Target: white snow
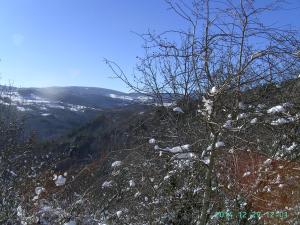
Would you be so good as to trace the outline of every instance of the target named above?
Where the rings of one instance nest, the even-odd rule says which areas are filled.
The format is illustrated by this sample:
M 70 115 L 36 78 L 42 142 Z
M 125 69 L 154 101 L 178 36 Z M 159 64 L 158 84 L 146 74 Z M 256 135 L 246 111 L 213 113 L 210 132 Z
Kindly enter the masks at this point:
M 251 56 L 251 60 L 255 58 L 256 58 L 260 57 L 264 55 L 264 52 L 262 51 L 258 51 L 260 52 L 253 53 Z
M 210 158 L 206 158 L 202 160 L 201 160 L 204 164 L 209 165 L 210 161 Z
M 293 107 L 293 103 L 289 102 L 286 102 L 282 104 L 283 107 L 288 108 Z
M 253 118 L 250 122 L 252 124 L 258 123 L 257 122 L 257 118 Z
M 155 150 L 159 150 L 172 153 L 176 154 L 177 153 L 187 152 L 190 148 L 190 145 L 188 144 L 185 145 L 173 147 L 172 148 L 168 147 L 164 148 L 165 149 L 158 147 L 160 146 L 156 145 L 154 147 Z
M 272 159 L 268 159 L 266 160 L 265 160 L 263 164 L 267 166 L 271 164 L 272 163 Z
M 18 106 L 16 107 L 18 111 L 24 111 L 22 112 L 29 110 L 25 108 L 20 106 Z
M 210 93 L 214 95 L 215 94 L 219 91 L 218 90 L 215 86 L 211 88 Z
M 277 184 L 281 183 L 281 177 L 279 173 L 276 178 L 275 184 Z
M 280 113 L 285 111 L 284 107 L 280 105 L 276 105 L 278 106 L 275 106 L 267 110 L 267 113 L 271 114 Z
M 244 110 L 246 107 L 246 106 L 243 102 L 239 102 L 239 106 L 238 104 L 239 109 L 240 109 Z
M 114 98 L 125 100 L 129 100 L 130 101 L 134 100 L 132 97 L 128 96 L 122 96 L 114 94 L 109 94 L 109 97 Z
M 297 146 L 297 145 L 294 141 L 291 146 L 287 147 L 286 146 L 282 146 L 282 147 L 285 151 L 290 152 L 294 150 Z
M 271 125 L 277 126 L 275 125 L 280 125 L 292 122 L 294 121 L 294 118 L 290 117 L 286 118 L 278 118 L 278 119 L 271 122 Z
M 169 148 L 169 152 L 174 153 L 180 153 L 184 151 L 188 151 L 190 147 L 190 145 L 188 144 L 180 146 L 178 146 L 174 147 L 170 149 Z
M 136 198 L 140 196 L 141 194 L 139 191 L 135 193 L 134 197 Z
M 262 191 L 265 192 L 271 192 L 271 187 L 268 185 L 264 187 Z
M 149 141 L 149 144 L 155 144 L 156 142 L 157 141 L 153 138 L 152 137 Z
M 172 109 L 174 110 L 172 111 L 180 113 L 184 113 L 184 112 L 180 107 L 176 107 Z
M 164 181 L 165 180 L 169 179 L 170 176 L 168 175 L 164 177 Z
M 36 187 L 35 190 L 36 195 L 38 195 L 38 196 L 43 192 L 45 191 L 45 188 L 41 187 Z
M 63 175 L 59 175 L 55 181 L 56 186 L 63 186 L 65 184 L 66 180 L 66 179 Z
M 224 123 L 223 128 L 229 129 L 232 128 L 232 120 L 228 120 Z
M 129 183 L 130 188 L 131 187 L 135 187 L 135 183 L 134 180 L 130 180 Z
M 76 221 L 72 220 L 71 220 L 68 222 L 63 224 L 66 225 L 76 225 Z
M 24 211 L 21 206 L 20 204 L 17 208 L 17 215 L 18 217 L 22 217 L 24 215 Z
M 7 170 L 13 175 L 11 176 L 15 176 L 16 178 L 17 174 L 13 171 L 11 170 Z
M 102 188 L 105 188 L 113 186 L 112 185 L 112 181 L 106 181 L 102 184 Z
M 16 106 L 17 110 L 22 111 L 29 111 L 33 109 L 29 108 L 31 106 L 38 106 L 39 110 L 46 111 L 50 108 L 63 109 L 68 109 L 72 111 L 82 111 L 87 108 L 91 109 L 96 110 L 95 108 L 87 107 L 79 105 L 67 104 L 66 103 L 64 107 L 64 103 L 60 101 L 50 101 L 33 94 L 30 95 L 25 97 L 19 94 L 17 90 L 12 92 L 6 93 L 0 93 L 0 96 L 5 98 L 9 98 L 11 102 L 11 106 L 12 105 Z M 0 100 L 0 104 L 3 104 L 7 105 L 9 104 Z M 48 116 L 47 113 L 43 113 L 42 116 Z
M 146 102 L 154 98 L 147 96 L 138 96 L 136 99 L 142 102 Z
M 117 211 L 116 214 L 119 219 L 122 215 L 124 213 L 121 211 Z
M 215 147 L 217 148 L 224 147 L 225 146 L 224 142 L 220 141 L 219 141 L 215 143 Z
M 249 176 L 251 173 L 249 170 L 247 173 L 246 171 L 243 175 L 243 177 Z
M 174 158 L 177 159 L 191 159 L 196 158 L 196 154 L 189 152 L 191 153 L 180 153 L 175 155 Z
M 243 119 L 247 117 L 247 114 L 246 113 L 242 113 L 237 116 L 237 120 Z
M 116 161 L 112 163 L 111 166 L 111 167 L 115 168 L 121 166 L 122 162 L 120 161 Z
M 266 105 L 264 104 L 259 104 L 256 106 L 260 109 L 262 109 L 266 107 Z
M 202 101 L 204 104 L 205 109 L 203 109 L 207 112 L 203 114 L 205 115 L 203 116 L 207 116 L 210 117 L 210 116 L 212 112 L 213 105 L 213 101 L 209 99 L 207 99 L 204 97 L 203 96 Z

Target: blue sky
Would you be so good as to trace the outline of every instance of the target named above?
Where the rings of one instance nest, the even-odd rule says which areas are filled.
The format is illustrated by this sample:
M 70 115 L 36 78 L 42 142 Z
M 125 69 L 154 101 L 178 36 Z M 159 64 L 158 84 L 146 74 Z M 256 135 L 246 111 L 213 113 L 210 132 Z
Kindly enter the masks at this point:
M 184 22 L 172 12 L 167 10 L 167 4 L 162 0 L 0 0 L 0 84 L 6 84 L 11 81 L 15 86 L 22 87 L 67 86 L 75 85 L 80 86 L 90 86 L 101 87 L 124 91 L 128 90 L 121 81 L 109 78 L 112 74 L 103 61 L 104 57 L 115 61 L 129 74 L 133 71 L 136 61 L 136 56 L 144 54 L 141 47 L 143 41 L 130 31 L 142 33 L 150 29 L 158 32 L 184 26 Z M 290 7 L 298 9 L 274 14 L 276 15 L 267 19 L 284 24 L 291 24 L 300 29 L 300 0 L 290 0 Z

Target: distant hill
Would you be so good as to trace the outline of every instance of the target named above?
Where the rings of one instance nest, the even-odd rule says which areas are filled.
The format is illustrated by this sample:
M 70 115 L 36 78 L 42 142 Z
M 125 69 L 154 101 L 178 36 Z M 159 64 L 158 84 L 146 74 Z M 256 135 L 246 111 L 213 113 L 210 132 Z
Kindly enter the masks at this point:
M 0 105 L 12 106 L 12 107 L 16 108 L 20 115 L 24 116 L 26 132 L 28 134 L 35 130 L 39 137 L 46 139 L 55 138 L 79 126 L 84 124 L 94 118 L 101 112 L 104 110 L 121 108 L 135 104 L 144 104 L 150 101 L 151 99 L 136 93 L 130 93 L 130 94 L 108 89 L 91 87 L 58 87 L 36 88 L 24 88 L 6 87 L 2 86 L 3 91 L 0 95 Z

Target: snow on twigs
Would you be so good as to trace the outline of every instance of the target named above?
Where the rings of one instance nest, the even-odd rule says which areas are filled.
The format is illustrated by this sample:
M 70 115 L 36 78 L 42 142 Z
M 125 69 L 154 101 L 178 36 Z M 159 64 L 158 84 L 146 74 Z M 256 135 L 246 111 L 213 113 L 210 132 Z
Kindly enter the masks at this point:
M 218 91 L 217 86 L 216 88 L 215 86 L 211 88 L 210 93 L 210 94 L 215 95 Z
M 275 106 L 267 110 L 267 113 L 272 114 L 285 112 L 285 110 L 283 106 L 279 105 L 278 105 L 276 106 Z
M 156 150 L 165 151 L 163 152 L 168 152 L 176 154 L 177 153 L 188 152 L 190 149 L 190 145 L 188 144 L 184 144 L 186 145 L 171 147 L 173 148 L 168 147 L 164 148 L 161 148 L 157 145 L 155 145 L 154 149 Z
M 257 122 L 257 118 L 253 118 L 250 122 L 252 124 L 258 123 Z
M 278 125 L 286 124 L 294 121 L 294 118 L 290 117 L 288 118 L 278 118 L 278 119 L 271 122 L 271 125 L 277 126 Z
M 174 110 L 172 111 L 180 113 L 184 113 L 184 112 L 180 107 L 176 107 L 172 109 Z
M 215 143 L 215 147 L 218 148 L 224 147 L 225 146 L 224 142 L 220 141 L 219 141 Z
M 149 141 L 149 144 L 155 144 L 156 142 L 157 141 L 153 138 L 152 137 Z
M 205 112 L 202 112 L 203 115 L 208 117 L 209 118 L 212 113 L 213 107 L 213 101 L 209 99 L 207 99 L 204 97 L 203 96 L 202 101 L 204 104 L 205 109 L 204 107 Z
M 76 225 L 77 224 L 76 221 L 72 220 L 71 220 L 68 222 L 63 224 L 66 225 Z
M 224 123 L 223 128 L 229 129 L 232 128 L 232 120 L 228 120 Z
M 63 186 L 65 184 L 66 180 L 66 179 L 63 175 L 59 175 L 55 181 L 55 185 L 58 186 Z
M 116 161 L 112 163 L 111 167 L 114 168 L 121 166 L 122 162 L 120 161 Z
M 102 188 L 107 188 L 112 186 L 112 181 L 106 181 L 102 184 Z

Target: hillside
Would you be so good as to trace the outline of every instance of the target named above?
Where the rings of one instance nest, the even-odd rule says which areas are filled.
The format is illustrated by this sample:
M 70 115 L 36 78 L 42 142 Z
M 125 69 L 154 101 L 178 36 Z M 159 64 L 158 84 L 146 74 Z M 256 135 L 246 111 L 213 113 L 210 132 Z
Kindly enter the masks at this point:
M 34 131 L 38 137 L 49 139 L 65 134 L 73 129 L 86 123 L 97 116 L 101 112 L 108 109 L 120 108 L 135 104 L 146 104 L 149 100 L 147 97 L 133 93 L 129 94 L 107 89 L 88 87 L 60 87 L 38 88 L 24 88 L 6 87 L 2 86 L 1 90 L 4 90 L 0 96 L 0 104 L 15 107 L 19 113 L 20 117 L 24 117 L 26 133 L 27 136 Z
M 182 108 L 183 114 L 169 108 L 159 107 L 146 109 L 138 107 L 134 109 L 130 106 L 119 110 L 108 111 L 87 124 L 58 140 L 40 145 L 33 151 L 36 156 L 36 161 L 40 166 L 32 166 L 37 174 L 26 182 L 22 192 L 25 197 L 23 207 L 36 215 L 43 224 L 49 224 L 49 221 L 76 221 L 80 224 L 140 224 L 151 220 L 155 224 L 197 224 L 194 220 L 199 214 L 203 192 L 205 172 L 209 163 L 207 156 L 211 139 L 206 133 L 208 128 L 198 112 L 197 101 L 186 108 Z M 222 116 L 228 109 L 228 103 L 220 115 L 220 122 L 226 132 L 220 137 L 224 142 L 218 141 L 219 147 L 216 162 L 222 176 L 219 181 L 213 180 L 212 197 L 216 203 L 212 209 L 214 213 L 225 207 L 248 211 L 248 207 L 259 208 L 260 202 L 248 202 L 247 194 L 252 191 L 249 186 L 236 186 L 240 182 L 245 185 L 243 177 L 247 176 L 247 163 L 252 163 L 246 158 L 257 157 L 256 163 L 272 160 L 293 160 L 295 169 L 299 164 L 299 149 L 297 144 L 299 140 L 299 80 L 283 83 L 281 87 L 271 86 L 243 93 L 243 106 L 237 120 L 224 121 Z M 286 166 L 281 179 L 289 179 L 289 186 L 282 187 L 279 196 L 286 199 L 285 191 L 292 191 L 296 203 L 284 203 L 280 206 L 273 203 L 272 196 L 260 197 L 268 200 L 274 210 L 284 212 L 284 204 L 289 205 L 289 221 L 294 221 L 299 218 L 294 204 L 299 204 L 298 192 L 297 169 L 290 173 Z M 240 178 L 228 173 L 232 170 L 230 160 L 231 153 L 244 162 L 241 167 Z M 62 186 L 55 184 L 52 178 L 61 175 Z M 235 206 L 238 192 L 243 197 L 239 206 Z M 36 186 L 41 186 L 46 190 L 37 195 Z M 39 210 L 33 208 L 29 202 L 36 196 L 34 201 Z M 214 217 L 212 224 L 219 224 L 222 218 Z M 230 101 L 227 95 L 218 102 Z M 287 111 L 273 113 L 274 109 L 280 109 Z M 274 224 L 280 224 L 281 218 L 276 218 Z M 271 194 L 278 194 L 276 186 Z M 234 146 L 235 151 L 227 146 Z M 276 179 L 276 175 L 272 175 L 272 179 Z M 29 169 L 29 175 L 33 172 Z M 231 177 L 230 181 L 225 177 Z M 151 214 L 147 213 L 151 209 Z

